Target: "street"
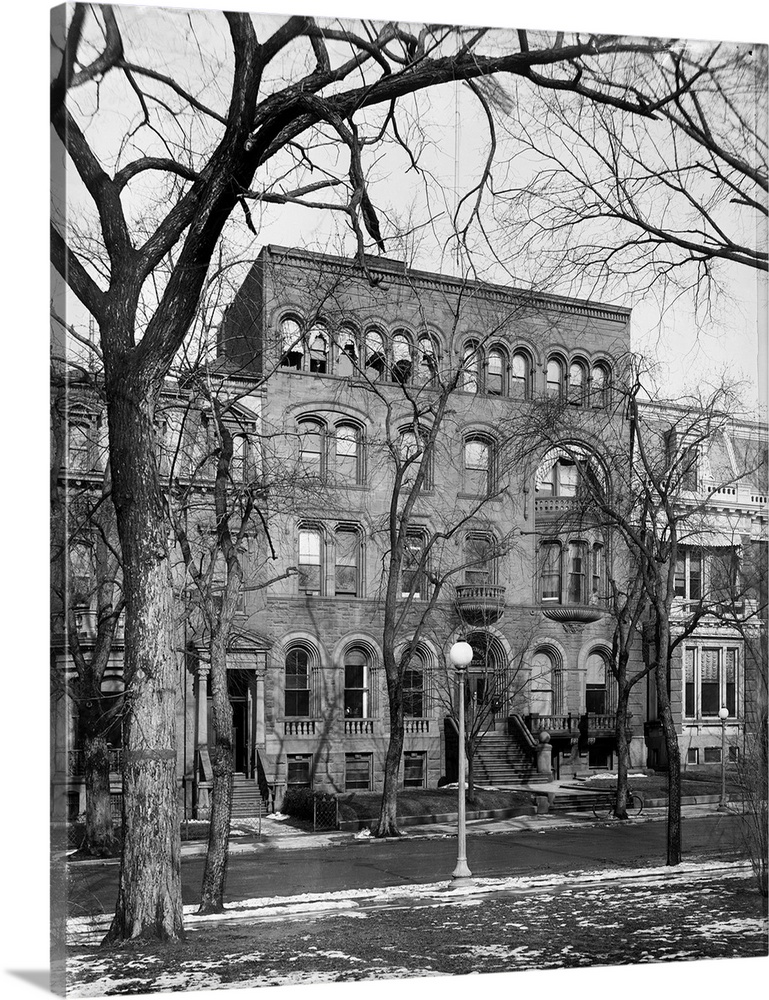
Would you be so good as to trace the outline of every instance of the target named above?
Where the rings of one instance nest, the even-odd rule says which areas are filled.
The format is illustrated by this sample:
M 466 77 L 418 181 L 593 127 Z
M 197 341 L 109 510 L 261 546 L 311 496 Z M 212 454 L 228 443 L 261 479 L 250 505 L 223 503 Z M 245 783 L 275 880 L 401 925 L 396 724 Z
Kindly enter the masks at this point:
M 339 846 L 282 850 L 266 847 L 247 854 L 232 854 L 229 861 L 226 902 L 266 896 L 290 896 L 305 893 L 426 883 L 449 879 L 457 857 L 455 838 L 427 839 L 413 834 L 398 841 L 350 841 Z M 665 864 L 665 822 L 593 824 L 490 834 L 474 834 L 471 827 L 468 837 L 468 861 L 474 875 L 485 878 L 506 877 L 515 875 Z M 684 859 L 696 856 L 733 859 L 740 850 L 739 820 L 735 815 L 716 813 L 684 820 Z M 70 914 L 110 912 L 114 906 L 118 872 L 117 864 L 70 864 Z M 203 869 L 202 856 L 184 858 L 182 868 L 184 904 L 198 901 Z

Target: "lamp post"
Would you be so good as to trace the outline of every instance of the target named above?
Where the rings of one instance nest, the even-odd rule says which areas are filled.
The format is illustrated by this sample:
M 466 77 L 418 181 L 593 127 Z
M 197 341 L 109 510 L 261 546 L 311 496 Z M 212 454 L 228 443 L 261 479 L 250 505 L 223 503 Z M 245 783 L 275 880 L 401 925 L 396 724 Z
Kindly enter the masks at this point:
M 472 884 L 472 874 L 467 864 L 466 853 L 465 771 L 465 708 L 464 704 L 465 686 L 465 671 L 473 657 L 473 650 L 469 643 L 460 641 L 452 645 L 449 654 L 450 661 L 456 669 L 459 685 L 458 716 L 458 850 L 456 867 L 452 875 L 454 887 Z
M 722 707 L 719 711 L 718 715 L 721 723 L 721 791 L 719 803 L 717 810 L 718 812 L 728 812 L 726 797 L 725 786 L 725 771 L 726 767 L 725 744 L 726 721 L 729 714 L 727 707 Z

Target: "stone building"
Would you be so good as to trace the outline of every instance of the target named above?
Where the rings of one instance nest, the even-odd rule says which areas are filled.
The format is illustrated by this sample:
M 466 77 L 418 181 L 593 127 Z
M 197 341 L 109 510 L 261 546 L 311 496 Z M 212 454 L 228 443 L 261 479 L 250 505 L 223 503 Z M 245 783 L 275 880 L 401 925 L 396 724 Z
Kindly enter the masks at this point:
M 613 372 L 630 350 L 628 309 L 411 270 L 399 262 L 374 257 L 363 267 L 342 258 L 270 246 L 262 250 L 222 320 L 212 377 L 226 402 L 234 443 L 233 490 L 261 489 L 263 519 L 242 540 L 246 582 L 228 655 L 237 777 L 236 802 L 246 810 L 259 792 L 279 806 L 287 788 L 305 786 L 335 791 L 380 790 L 390 722 L 382 651 L 392 509 L 400 519 L 417 471 L 422 479 L 409 514 L 403 569 L 391 592 L 397 616 L 396 655 L 418 634 L 404 682 L 405 741 L 401 777 L 403 787 L 433 787 L 456 774 L 455 682 L 447 651 L 458 638 L 468 639 L 475 652 L 465 687 L 477 727 L 475 781 L 499 784 L 537 776 L 540 734 L 548 732 L 553 774 L 563 777 L 616 766 L 615 686 L 609 666 L 614 625 L 609 606 L 609 585 L 625 558 L 612 533 L 580 503 L 580 479 L 607 477 L 605 453 L 621 429 L 622 410 L 612 406 Z M 714 757 L 713 704 L 728 704 L 730 736 L 740 733 L 749 696 L 745 630 L 710 618 L 682 648 L 671 686 L 687 761 L 704 764 Z M 178 564 L 180 607 L 178 760 L 185 815 L 206 815 L 209 785 L 210 687 L 199 620 L 183 610 L 189 592 Z M 190 383 L 168 386 L 157 434 L 165 443 L 160 470 L 185 482 L 199 476 L 197 521 L 206 521 L 205 441 L 210 440 L 205 406 Z M 765 552 L 765 494 L 739 475 L 734 441 L 723 439 L 714 450 L 733 461 L 735 487 L 712 496 L 717 517 L 728 520 L 735 552 L 753 541 Z M 97 447 L 103 420 L 99 408 L 72 396 L 66 489 L 98 490 L 103 462 Z M 83 811 L 74 710 L 63 694 L 54 712 L 53 769 L 57 813 Z M 664 766 L 652 688 L 647 682 L 635 686 L 629 707 L 632 765 Z M 569 414 L 569 438 L 536 449 L 526 435 L 531 413 L 549 411 Z M 686 551 L 678 578 L 682 603 L 696 590 L 698 557 L 704 574 L 714 572 L 705 539 Z M 86 647 L 95 634 L 85 586 L 77 614 Z M 701 487 L 726 481 L 711 469 L 707 449 L 700 448 Z M 66 637 L 58 629 L 53 646 L 57 671 L 69 669 Z M 106 682 L 119 692 L 121 648 L 118 633 Z M 642 670 L 644 649 L 639 637 L 631 668 Z M 739 425 L 734 440 L 755 437 L 756 427 Z M 756 593 L 741 608 L 748 617 L 763 600 Z M 119 793 L 119 737 L 116 732 L 114 790 Z M 710 549 L 725 552 L 725 527 Z

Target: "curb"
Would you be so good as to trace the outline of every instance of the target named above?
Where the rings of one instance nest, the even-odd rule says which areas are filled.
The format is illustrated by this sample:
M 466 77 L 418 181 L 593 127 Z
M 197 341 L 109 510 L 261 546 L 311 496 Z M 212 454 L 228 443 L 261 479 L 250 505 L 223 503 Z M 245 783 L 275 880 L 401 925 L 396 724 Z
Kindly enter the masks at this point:
M 536 805 L 520 805 L 503 809 L 489 810 L 471 810 L 466 812 L 466 820 L 501 819 L 514 818 L 520 816 L 531 816 L 537 813 Z M 398 826 L 404 828 L 425 825 L 434 825 L 457 822 L 457 812 L 452 813 L 397 817 Z M 344 821 L 340 823 L 340 831 L 354 833 L 370 827 L 376 817 Z

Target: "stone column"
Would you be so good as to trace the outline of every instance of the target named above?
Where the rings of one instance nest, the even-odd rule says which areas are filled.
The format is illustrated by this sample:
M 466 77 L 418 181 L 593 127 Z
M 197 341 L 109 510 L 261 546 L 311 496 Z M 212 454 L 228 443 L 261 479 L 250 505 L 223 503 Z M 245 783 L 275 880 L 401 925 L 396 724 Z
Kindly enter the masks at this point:
M 256 690 L 255 723 L 256 728 L 255 737 L 256 748 L 264 749 L 266 746 L 265 697 L 265 685 L 266 665 L 260 657 L 257 663 L 256 672 Z
M 210 779 L 205 781 L 201 772 L 201 752 L 208 756 L 207 680 L 210 670 L 209 665 L 198 661 L 197 668 L 196 699 L 197 712 L 194 769 L 194 780 L 195 818 L 200 819 L 208 819 L 210 814 Z

